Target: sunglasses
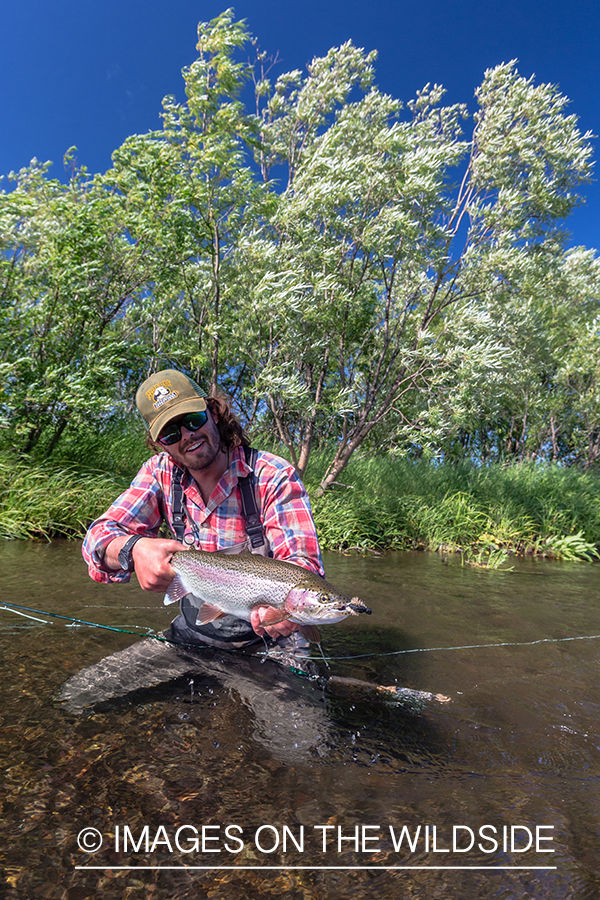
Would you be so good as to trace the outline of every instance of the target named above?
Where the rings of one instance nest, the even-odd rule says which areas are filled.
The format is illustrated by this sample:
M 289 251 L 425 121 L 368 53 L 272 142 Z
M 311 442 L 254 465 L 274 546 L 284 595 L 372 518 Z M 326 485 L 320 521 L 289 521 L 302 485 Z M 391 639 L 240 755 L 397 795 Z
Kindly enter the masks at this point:
M 161 432 L 158 438 L 159 442 L 164 445 L 171 445 L 179 441 L 182 436 L 181 428 L 184 427 L 188 430 L 194 432 L 198 430 L 206 424 L 208 417 L 207 411 L 203 411 L 188 414 L 177 420 L 169 422 Z

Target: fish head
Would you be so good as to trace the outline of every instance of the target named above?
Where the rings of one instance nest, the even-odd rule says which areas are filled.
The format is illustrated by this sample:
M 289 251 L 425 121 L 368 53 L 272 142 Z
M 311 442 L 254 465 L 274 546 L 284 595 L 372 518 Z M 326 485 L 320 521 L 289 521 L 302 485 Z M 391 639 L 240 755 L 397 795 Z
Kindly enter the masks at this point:
M 350 615 L 357 615 L 361 612 L 372 613 L 362 601 L 355 597 L 351 599 L 342 594 L 326 582 L 314 583 L 312 579 L 302 580 L 289 591 L 284 606 L 292 621 L 312 623 L 335 623 L 341 621 Z

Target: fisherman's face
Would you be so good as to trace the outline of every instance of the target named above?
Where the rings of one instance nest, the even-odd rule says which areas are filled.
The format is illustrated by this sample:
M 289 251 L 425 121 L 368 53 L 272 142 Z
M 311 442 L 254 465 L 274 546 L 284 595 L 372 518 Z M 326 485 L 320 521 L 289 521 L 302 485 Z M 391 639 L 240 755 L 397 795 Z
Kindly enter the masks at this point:
M 190 430 L 183 425 L 181 427 L 181 439 L 176 443 L 166 446 L 161 445 L 161 449 L 166 451 L 180 467 L 193 471 L 204 471 L 214 464 L 221 455 L 220 446 L 220 436 L 216 425 L 217 417 L 209 411 L 207 421 L 201 428 L 195 431 Z

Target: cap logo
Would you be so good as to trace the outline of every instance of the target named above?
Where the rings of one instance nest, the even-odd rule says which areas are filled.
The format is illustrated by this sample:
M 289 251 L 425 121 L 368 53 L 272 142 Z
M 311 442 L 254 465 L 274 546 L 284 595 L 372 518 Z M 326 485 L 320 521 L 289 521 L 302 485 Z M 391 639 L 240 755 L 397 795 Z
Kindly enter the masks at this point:
M 180 393 L 172 387 L 172 383 L 169 379 L 165 379 L 157 385 L 154 385 L 146 391 L 146 395 L 152 404 L 153 408 L 157 411 L 166 403 L 177 398 Z

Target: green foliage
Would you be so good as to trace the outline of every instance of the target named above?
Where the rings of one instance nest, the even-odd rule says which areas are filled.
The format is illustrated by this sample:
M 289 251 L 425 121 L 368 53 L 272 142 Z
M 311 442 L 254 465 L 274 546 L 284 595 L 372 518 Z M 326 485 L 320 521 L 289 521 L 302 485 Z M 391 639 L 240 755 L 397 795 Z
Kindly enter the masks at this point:
M 333 549 L 364 548 L 394 549 L 415 548 L 464 553 L 466 561 L 489 567 L 501 564 L 509 553 L 546 555 L 561 559 L 593 559 L 600 544 L 600 480 L 597 475 L 551 465 L 521 465 L 475 467 L 465 464 L 439 465 L 380 457 L 368 459 L 355 459 L 345 472 L 345 482 L 312 501 L 320 539 L 325 547 Z M 317 465 L 313 482 L 308 472 L 309 491 L 320 482 L 321 472 Z
M 82 537 L 91 521 L 107 508 L 110 503 L 127 485 L 127 480 L 97 473 L 93 476 L 83 475 L 71 467 L 59 468 L 46 464 L 37 464 L 28 459 L 20 459 L 7 454 L 1 454 L 0 462 L 0 537 L 15 539 L 42 539 L 49 540 L 54 537 Z
M 154 451 L 149 448 L 146 441 L 146 432 L 141 423 L 141 419 L 138 415 L 134 417 L 113 417 L 103 420 L 95 429 L 89 429 L 85 432 L 68 431 L 51 458 L 56 464 L 74 468 L 81 473 L 88 472 L 92 475 L 107 472 L 130 481 L 135 473 Z
M 233 55 L 249 41 L 244 23 L 234 21 L 231 9 L 209 23 L 200 23 L 198 30 L 198 59 L 183 70 L 187 102 L 179 104 L 169 95 L 163 101 L 163 131 L 130 138 L 113 154 L 114 168 L 103 177 L 104 185 L 124 198 L 128 212 L 127 231 L 153 255 L 147 295 L 129 317 L 139 340 L 148 352 L 148 372 L 169 364 L 186 370 L 213 391 L 221 382 L 235 394 L 235 380 L 230 377 L 241 356 L 233 335 L 241 297 L 238 287 L 239 272 L 233 255 L 245 222 L 255 220 L 263 192 L 249 167 L 248 147 L 255 143 L 255 119 L 245 113 L 238 96 L 249 73 L 249 65 L 236 62 Z
M 91 461 L 104 457 L 117 472 L 126 464 L 128 435 L 116 436 L 140 380 L 159 368 L 177 366 L 211 389 L 226 388 L 254 432 L 282 444 L 300 474 L 317 471 L 311 457 L 322 454 L 316 497 L 335 486 L 357 452 L 473 463 L 554 460 L 589 468 L 600 464 L 600 263 L 593 251 L 568 247 L 564 224 L 591 175 L 591 145 L 557 88 L 520 75 L 513 60 L 488 70 L 476 92 L 478 108 L 473 117 L 463 104 L 445 105 L 443 87 L 427 85 L 405 104 L 374 87 L 376 54 L 347 43 L 271 81 L 268 56 L 258 51 L 254 66 L 246 62 L 252 38 L 230 9 L 198 28 L 197 57 L 183 71 L 187 101 L 164 98 L 162 130 L 130 137 L 115 151 L 110 171 L 92 176 L 67 154 L 68 184 L 49 178 L 48 164 L 33 163 L 13 177 L 13 189 L 0 194 L 0 444 L 26 453 L 80 460 L 79 443 Z M 456 522 L 450 544 L 465 546 L 487 524 L 504 547 L 517 541 L 487 506 L 472 508 L 469 493 L 460 485 L 444 490 L 418 517 L 430 544 Z M 384 544 L 391 532 L 378 514 L 355 512 L 356 543 L 371 532 Z M 577 533 L 566 521 L 558 532 L 542 517 L 532 517 L 541 538 Z M 255 110 L 248 112 L 241 98 L 249 78 L 255 85 Z M 414 512 L 406 500 L 403 514 L 407 523 Z
M 589 561 L 600 558 L 600 554 L 594 545 L 585 539 L 581 530 L 577 534 L 564 536 L 550 535 L 545 541 L 543 546 L 544 554 L 565 560 L 578 560 L 583 559 Z
M 551 85 L 536 86 L 519 75 L 513 62 L 488 71 L 477 94 L 479 105 L 470 137 L 461 132 L 467 113 L 462 105 L 442 107 L 443 88 L 426 86 L 408 106 L 412 119 L 404 120 L 400 103 L 371 87 L 373 57 L 347 44 L 312 62 L 304 79 L 298 72 L 278 80 L 261 113 L 263 175 L 274 161 L 287 166 L 287 187 L 277 194 L 276 212 L 242 243 L 253 306 L 243 324 L 252 336 L 249 364 L 257 373 L 254 391 L 266 399 L 278 435 L 301 474 L 306 469 L 315 433 L 337 441 L 318 492 L 334 483 L 359 446 L 369 442 L 402 450 L 413 444 L 434 452 L 461 430 L 486 435 L 496 426 L 495 444 L 524 456 L 536 439 L 539 452 L 551 426 L 544 391 L 557 366 L 557 351 L 574 334 L 573 311 L 585 319 L 597 305 L 599 272 L 584 285 L 584 271 L 590 274 L 590 258 L 565 253 L 561 222 L 578 201 L 577 188 L 590 174 L 590 136 L 579 133 L 575 117 L 565 115 L 566 99 Z M 523 403 L 514 371 L 528 387 Z M 519 418 L 523 439 L 511 443 Z M 360 84 L 364 97 L 348 99 Z M 260 100 L 269 95 L 261 79 Z
M 46 167 L 35 163 L 15 176 L 16 186 L 9 194 L 0 194 L 1 231 L 0 276 L 2 283 L 0 346 L 1 403 L 4 421 L 10 423 L 10 445 L 26 452 L 33 450 L 44 436 L 44 452 L 51 453 L 67 426 L 83 429 L 113 408 L 120 398 L 122 374 L 136 362 L 137 348 L 128 341 L 123 315 L 143 280 L 141 268 L 144 253 L 122 233 L 119 197 L 110 197 L 82 172 L 75 172 L 67 186 L 46 179 Z
M 313 457 L 307 483 L 319 538 L 323 549 L 364 552 L 389 550 L 422 549 L 461 553 L 466 563 L 492 569 L 505 563 L 509 554 L 543 555 L 558 559 L 591 561 L 599 558 L 600 534 L 599 476 L 554 466 L 529 465 L 474 467 L 465 464 L 440 466 L 385 457 L 354 460 L 345 472 L 346 482 L 337 484 L 321 496 L 315 496 L 329 457 L 324 452 Z M 103 434 L 86 444 L 65 443 L 63 459 L 53 463 L 2 453 L 0 461 L 0 537 L 18 539 L 49 539 L 53 537 L 82 537 L 91 521 L 105 510 L 127 485 L 148 453 L 137 434 L 121 422 L 114 422 Z
M 362 494 L 354 495 L 350 498 L 346 495 L 341 496 L 333 492 L 329 492 L 319 497 L 315 497 L 312 503 L 312 507 L 320 543 L 324 549 L 369 551 L 367 550 L 404 549 L 411 544 L 409 531 L 391 509 L 385 506 L 381 507 L 370 497 Z

